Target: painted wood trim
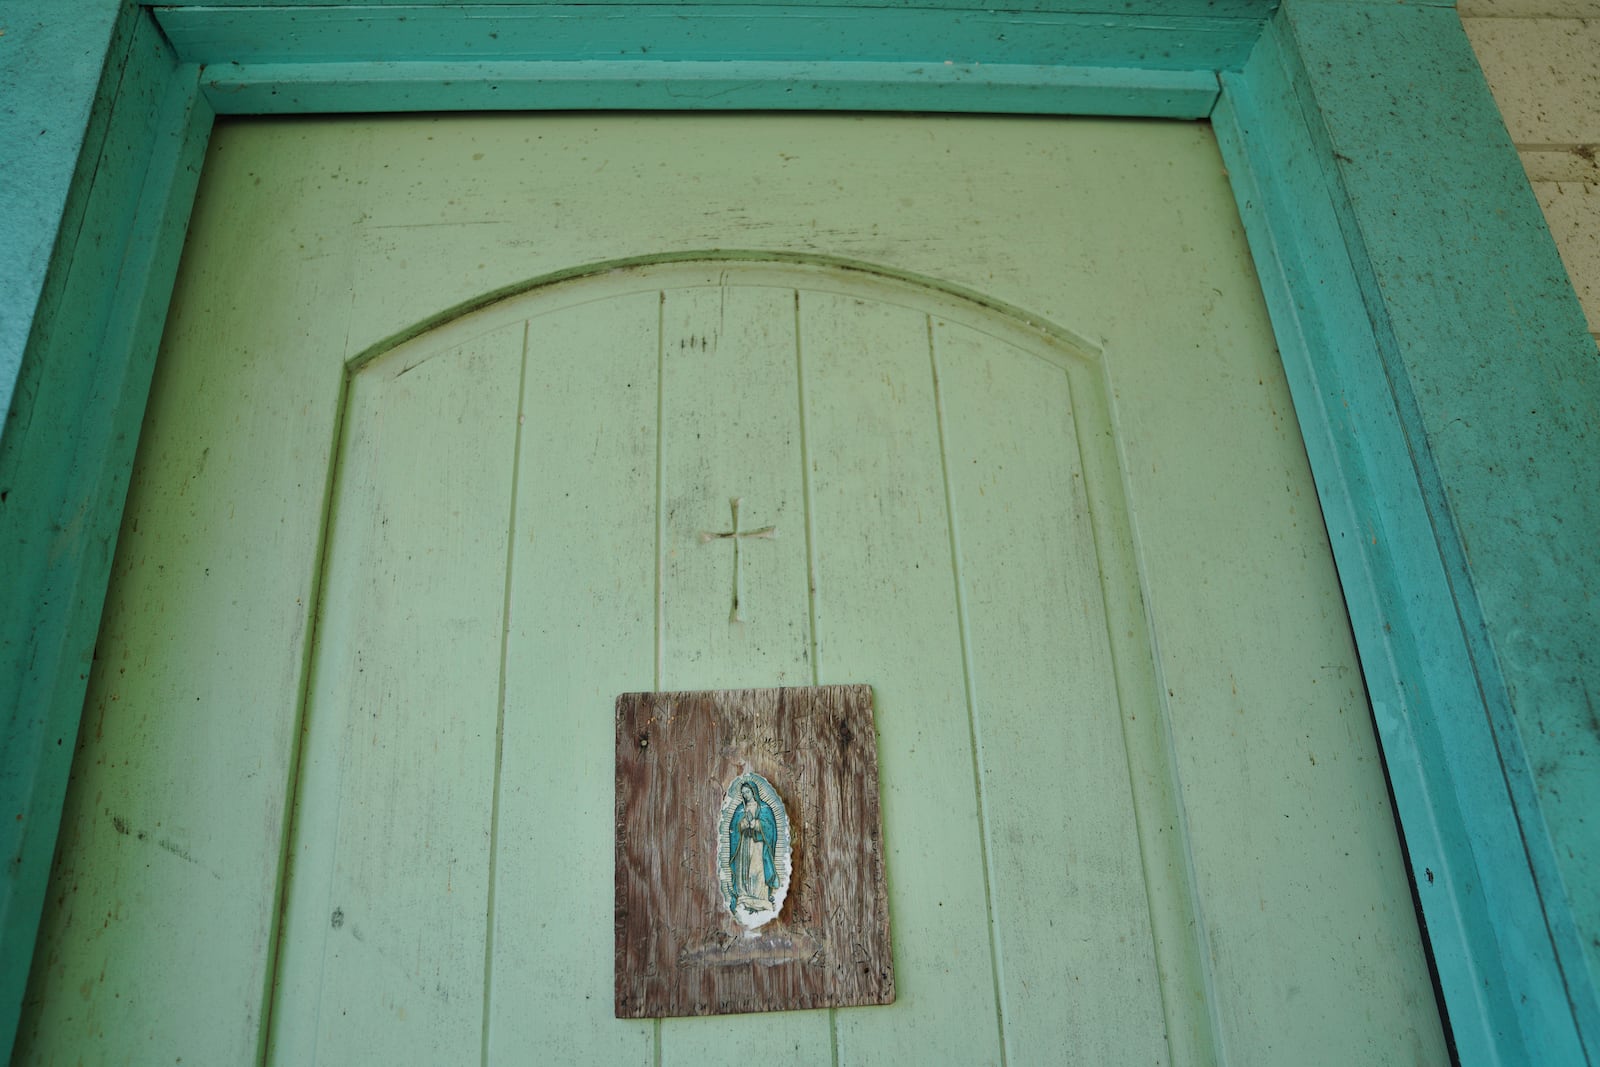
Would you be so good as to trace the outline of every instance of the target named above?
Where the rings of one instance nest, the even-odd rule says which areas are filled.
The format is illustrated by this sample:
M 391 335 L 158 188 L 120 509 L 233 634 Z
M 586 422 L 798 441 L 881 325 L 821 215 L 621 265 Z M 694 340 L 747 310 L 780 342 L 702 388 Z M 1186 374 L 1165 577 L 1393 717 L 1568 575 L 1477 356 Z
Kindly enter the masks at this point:
M 0 780 L 5 868 L 0 885 L 0 1047 L 11 1048 L 31 961 L 109 572 L 145 400 L 213 113 L 198 92 L 198 69 L 178 64 L 150 16 L 136 13 L 104 71 L 96 131 L 79 163 L 75 205 L 61 214 L 74 223 L 52 260 L 59 279 L 33 317 L 20 380 L 0 452 L 0 487 L 6 502 L 0 517 L 0 602 L 30 607 L 0 617 L 0 664 L 7 696 L 4 775 Z
M 995 113 L 1057 113 L 1197 119 L 1208 116 L 1218 96 L 1217 76 L 1209 71 L 1162 71 L 1083 67 L 938 65 L 900 63 L 579 61 L 575 62 L 276 64 L 207 67 L 202 88 L 218 114 L 292 114 L 461 110 L 920 110 Z
M 1518 731 L 1502 667 L 1495 633 L 1476 592 L 1494 557 L 1469 566 L 1458 533 L 1464 510 L 1520 512 L 1527 505 L 1477 478 L 1483 496 L 1470 495 L 1465 471 L 1445 482 L 1426 406 L 1461 403 L 1459 390 L 1422 396 L 1414 378 L 1419 362 L 1474 359 L 1470 341 L 1442 350 L 1436 338 L 1450 326 L 1441 300 L 1487 228 L 1523 229 L 1483 248 L 1514 247 L 1528 285 L 1522 301 L 1548 310 L 1546 343 L 1572 360 L 1588 342 L 1569 295 L 1545 283 L 1555 251 L 1536 239 L 1537 203 L 1502 178 L 1517 161 L 1508 140 L 1498 153 L 1475 152 L 1478 189 L 1452 175 L 1452 160 L 1419 129 L 1382 135 L 1364 121 L 1365 140 L 1334 141 L 1329 128 L 1351 111 L 1333 112 L 1306 69 L 1330 55 L 1330 39 L 1302 41 L 1302 18 L 1327 33 L 1333 10 L 1345 19 L 1339 42 L 1358 35 L 1367 16 L 1353 8 L 1286 6 L 1242 73 L 1224 75 L 1224 95 L 1213 118 L 1261 273 L 1339 566 L 1440 978 L 1463 1063 L 1581 1063 L 1584 1059 L 1585 1003 L 1593 1000 L 1579 945 L 1561 935 L 1576 928 Z M 1452 12 L 1414 14 L 1404 94 L 1418 94 L 1419 69 L 1446 83 L 1466 46 Z M 1395 210 L 1396 197 L 1358 186 L 1359 167 L 1408 155 L 1384 177 L 1430 191 Z M 1418 253 L 1374 233 L 1409 229 L 1446 248 L 1434 274 L 1400 266 L 1395 257 Z M 1481 349 L 1503 360 L 1506 302 L 1495 300 L 1465 307 L 1480 319 Z M 1497 212 L 1461 209 L 1441 226 L 1434 205 L 1451 188 L 1467 202 L 1494 202 Z M 1460 110 L 1473 103 L 1467 86 L 1419 87 Z M 1481 106 L 1464 135 L 1499 121 L 1491 106 Z M 1405 319 L 1434 318 L 1433 330 L 1400 337 Z M 1570 501 L 1547 501 L 1545 514 L 1570 513 Z M 1490 439 L 1480 462 L 1505 462 Z M 1351 103 L 1390 119 L 1370 99 Z M 1490 256 L 1494 286 L 1507 284 Z
M 790 7 L 778 5 L 453 5 L 406 7 L 352 5 L 339 7 L 202 9 L 158 8 L 156 17 L 183 61 L 212 64 L 337 63 L 420 60 L 450 64 L 555 61 L 761 62 L 878 63 L 1120 67 L 1160 70 L 1230 69 L 1243 64 L 1263 20 L 1171 14 L 1157 19 L 1126 15 L 968 10 L 895 10 L 855 6 Z
M 0 111 L 0 144 L 26 147 L 26 151 L 7 151 L 0 188 L 0 247 L 8 251 L 0 260 L 0 410 L 10 410 L 35 309 L 60 289 L 62 269 L 46 278 L 59 240 L 69 247 L 82 217 L 85 189 L 74 173 L 80 156 L 98 154 L 118 80 L 101 73 L 122 63 L 134 22 L 132 11 L 113 0 L 65 0 L 55 9 L 58 19 L 13 19 L 0 39 L 0 94 L 8 103 Z
M 1279 0 L 1088 0 L 1009 0 L 1002 10 L 1022 14 L 1083 14 L 1101 17 L 1133 17 L 1143 19 L 1159 19 L 1174 16 L 1198 16 L 1249 20 L 1261 24 L 1275 11 Z M 472 5 L 408 0 L 300 0 L 138 0 L 145 6 L 167 10 L 214 9 L 220 12 L 228 9 L 305 8 L 315 6 L 352 9 L 359 8 L 387 10 L 465 7 Z M 968 0 L 875 0 L 850 6 L 852 10 L 901 11 L 974 10 Z M 630 7 L 682 5 L 685 0 L 597 0 L 589 7 L 609 11 Z M 707 0 L 701 8 L 756 7 L 751 0 Z M 789 6 L 838 6 L 841 0 L 785 0 Z M 539 0 L 522 0 L 521 6 L 538 6 Z M 503 7 L 519 6 L 513 2 L 499 5 Z M 1432 0 L 1450 4 L 1454 0 Z
M 1591 820 L 1600 803 L 1594 694 L 1600 693 L 1600 662 L 1592 655 L 1600 629 L 1600 562 L 1591 533 L 1600 522 L 1600 498 L 1577 487 L 1600 485 L 1600 374 L 1581 308 L 1458 18 L 1449 10 L 1420 8 L 1381 18 L 1370 7 L 1291 6 L 1288 20 L 1308 89 L 1314 94 L 1352 211 L 1345 229 L 1366 248 L 1368 269 L 1356 269 L 1369 307 L 1382 304 L 1380 347 L 1456 602 L 1504 785 L 1509 790 L 1523 851 L 1498 852 L 1479 867 L 1484 882 L 1523 878 L 1530 867 L 1559 973 L 1546 973 L 1542 950 L 1521 941 L 1509 916 L 1495 918 L 1509 976 L 1535 991 L 1523 1016 L 1546 1063 L 1570 1054 L 1600 1059 L 1600 861 Z M 1380 89 L 1353 70 L 1407 71 Z M 1408 105 L 1384 122 L 1355 122 L 1355 114 L 1383 115 L 1401 98 Z M 1458 792 L 1475 796 L 1481 782 L 1457 778 Z M 1575 1019 L 1577 1045 L 1560 1043 Z M 1461 718 L 1445 721 L 1447 740 Z
M 1436 945 L 1453 939 L 1458 972 L 1444 983 L 1457 1026 L 1483 1003 L 1492 1007 L 1494 1044 L 1467 1062 L 1580 1062 L 1596 1032 L 1585 971 L 1570 968 L 1574 918 L 1560 913 L 1566 868 L 1551 885 L 1546 862 L 1553 843 L 1593 856 L 1592 839 L 1550 841 L 1549 796 L 1526 772 L 1528 729 L 1572 724 L 1572 693 L 1595 691 L 1591 650 L 1600 628 L 1581 596 L 1594 597 L 1593 508 L 1570 488 L 1596 482 L 1582 414 L 1598 411 L 1595 370 L 1572 354 L 1567 288 L 1546 276 L 1548 234 L 1513 197 L 1501 226 L 1482 210 L 1444 219 L 1419 205 L 1461 161 L 1498 176 L 1484 190 L 1504 194 L 1503 171 L 1516 163 L 1497 118 L 1476 99 L 1456 117 L 1437 114 L 1482 78 L 1461 64 L 1449 7 L 1289 0 L 1251 63 L 1170 66 L 1190 74 L 1228 71 L 1218 121 L 1285 349 L 1353 610 L 1362 604 L 1363 657 L 1397 791 L 1406 833 L 1451 860 L 1442 892 L 1464 929 L 1433 928 Z M 24 817 L 8 827 L 3 1006 L 10 1034 L 30 952 L 9 950 L 18 931 L 32 941 L 68 765 L 50 746 L 73 733 L 148 376 L 211 111 L 193 67 L 181 67 L 142 17 L 124 76 L 78 74 L 73 87 L 100 96 L 86 122 L 76 181 L 89 192 L 38 220 L 41 231 L 73 233 L 51 261 L 60 299 L 24 309 L 28 367 L 41 367 L 27 393 L 6 397 L 11 426 L 0 448 L 0 488 L 11 485 L 0 550 L 22 563 L 2 576 L 6 602 L 37 605 L 31 617 L 6 619 L 7 753 L 6 797 Z M 1515 286 L 1513 305 L 1497 290 L 1474 308 L 1441 307 L 1438 267 L 1504 278 L 1491 253 L 1508 249 L 1534 270 Z M 849 106 L 965 110 L 987 90 L 977 81 L 957 87 L 862 89 Z M 1504 448 L 1529 454 L 1540 490 L 1524 497 L 1469 474 Z M 1494 413 L 1496 391 L 1525 400 L 1518 384 L 1529 361 L 1560 418 L 1521 425 L 1516 407 Z M 1468 360 L 1474 381 L 1441 377 L 1464 341 L 1476 354 L 1535 353 L 1526 359 Z M 407 108 L 475 106 L 420 78 Z M 1440 421 L 1459 394 L 1490 430 L 1465 435 Z M 1431 162 L 1417 137 L 1442 121 L 1455 130 L 1454 150 Z M 1544 908 L 1546 950 L 1524 942 L 1528 885 Z M 238 4 L 162 8 L 223 26 Z M 1513 503 L 1542 520 L 1516 538 L 1507 529 Z M 1554 620 L 1543 609 L 1554 577 L 1570 576 L 1578 598 L 1556 592 Z M 280 74 L 307 59 L 304 36 L 286 46 Z M 331 82 L 326 100 L 310 93 L 290 110 L 325 109 L 343 87 Z M 1344 407 L 1358 387 L 1371 402 L 1358 424 Z M 1338 541 L 1372 536 L 1384 533 L 1355 559 Z M 407 63 L 446 62 L 420 41 Z M 1573 780 L 1594 769 L 1593 755 L 1569 761 Z M 1527 1002 L 1501 993 L 1495 975 L 1517 982 Z M 1397 270 L 1398 262 L 1418 250 L 1428 270 Z M 641 106 L 599 91 L 592 106 Z M 1274 104 L 1265 87 L 1288 83 L 1294 94 Z M 1062 66 L 1113 68 L 1115 55 Z M 1413 190 L 1410 202 L 1387 203 L 1384 190 Z M 1388 71 L 1403 71 L 1407 82 L 1389 96 Z M 1558 715 L 1546 717 L 1539 701 L 1553 694 Z

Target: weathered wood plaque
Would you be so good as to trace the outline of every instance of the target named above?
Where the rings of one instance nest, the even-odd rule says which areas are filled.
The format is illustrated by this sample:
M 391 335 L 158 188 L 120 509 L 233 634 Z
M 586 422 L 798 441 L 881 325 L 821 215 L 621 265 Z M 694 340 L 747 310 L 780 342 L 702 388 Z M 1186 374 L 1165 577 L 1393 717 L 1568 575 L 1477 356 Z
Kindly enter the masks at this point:
M 891 1003 L 895 995 L 882 857 L 875 733 L 868 685 L 623 695 L 616 700 L 615 1014 L 619 1018 L 687 1016 Z

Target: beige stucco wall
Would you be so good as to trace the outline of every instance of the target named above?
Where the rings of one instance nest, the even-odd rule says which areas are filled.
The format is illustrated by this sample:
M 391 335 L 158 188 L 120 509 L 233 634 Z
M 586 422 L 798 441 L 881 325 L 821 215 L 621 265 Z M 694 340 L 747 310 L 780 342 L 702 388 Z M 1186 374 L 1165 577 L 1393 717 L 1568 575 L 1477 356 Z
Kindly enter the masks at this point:
M 1596 339 L 1600 344 L 1600 0 L 1459 0 L 1458 10 L 1550 226 Z

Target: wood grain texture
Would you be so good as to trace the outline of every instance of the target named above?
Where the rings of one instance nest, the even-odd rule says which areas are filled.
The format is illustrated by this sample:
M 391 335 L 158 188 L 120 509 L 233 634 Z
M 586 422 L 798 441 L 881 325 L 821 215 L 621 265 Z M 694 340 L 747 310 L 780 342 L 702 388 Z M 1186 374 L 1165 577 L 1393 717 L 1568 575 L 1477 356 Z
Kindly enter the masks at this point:
M 929 110 L 1203 118 L 1216 98 L 1215 70 L 1242 65 L 1267 11 L 1249 0 L 1192 7 L 1177 4 L 1125 5 L 1115 13 L 1051 3 L 1023 15 L 932 6 L 802 6 L 465 4 L 395 8 L 381 4 L 312 8 L 276 5 L 159 9 L 164 27 L 185 59 L 208 68 L 203 89 L 218 112 L 239 114 L 530 109 L 738 109 Z
M 619 1018 L 720 1014 L 892 1003 L 895 994 L 887 896 L 884 887 L 875 736 L 870 687 L 855 685 L 761 690 L 623 694 L 616 703 L 616 1013 Z M 716 876 L 718 819 L 727 784 L 746 772 L 760 774 L 775 786 L 790 816 L 793 856 L 789 894 L 778 918 L 755 930 L 743 930 L 721 896 Z
M 80 791 L 63 823 L 62 870 L 103 871 L 101 876 L 78 875 L 41 930 L 41 946 L 54 961 L 36 971 L 30 1014 L 38 1024 L 28 1057 L 48 1063 L 66 1045 L 87 1058 L 113 1055 L 100 1041 L 123 1042 L 133 1028 L 174 1056 L 234 1062 L 254 1059 L 261 1041 L 300 695 L 341 368 L 304 361 L 321 324 L 348 286 L 348 241 L 324 212 L 340 215 L 337 196 L 307 209 L 318 221 L 295 235 L 285 225 L 301 187 L 287 183 L 264 192 L 263 213 L 244 219 L 236 200 L 202 195 L 195 204 L 193 234 L 265 257 L 301 257 L 295 270 L 236 271 L 231 264 L 188 260 L 170 311 L 113 570 L 117 584 L 99 635 L 107 662 L 94 679 L 75 764 Z M 257 162 L 224 135 L 213 141 L 207 165 L 212 183 L 249 182 Z M 93 1030 L 66 1023 L 83 1009 L 48 992 L 60 982 L 97 991 L 85 1006 Z M 87 940 L 81 915 L 121 916 Z M 203 1004 L 217 1025 L 197 1027 L 183 1016 Z M 298 314 L 259 316 L 260 308 L 293 306 Z M 163 837 L 196 862 L 159 848 Z
M 720 285 L 722 274 L 708 271 L 688 285 L 665 286 L 661 310 L 657 493 L 658 690 L 793 685 L 813 681 L 808 620 L 809 579 L 804 537 L 805 506 L 796 394 L 794 296 L 786 287 Z M 663 1067 L 711 1067 L 736 1064 L 758 1043 L 768 1048 L 769 1064 L 802 1067 L 831 1041 L 829 1016 L 822 1011 L 773 1014 L 670 1018 L 659 1023 L 659 1058 Z M 705 533 L 732 529 L 732 499 L 741 497 L 743 529 L 773 526 L 776 536 L 744 545 L 740 562 L 741 619 L 733 618 L 734 562 L 728 543 L 704 540 Z M 743 196 L 713 206 L 737 229 Z M 734 178 L 734 188 L 753 192 L 740 177 Z

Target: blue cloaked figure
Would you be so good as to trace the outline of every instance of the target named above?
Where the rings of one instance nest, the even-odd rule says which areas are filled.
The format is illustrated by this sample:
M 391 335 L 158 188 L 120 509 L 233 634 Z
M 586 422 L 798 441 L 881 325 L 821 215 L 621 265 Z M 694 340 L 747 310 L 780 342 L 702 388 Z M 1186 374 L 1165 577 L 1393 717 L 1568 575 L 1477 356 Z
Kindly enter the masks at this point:
M 730 911 L 736 911 L 740 895 L 772 900 L 777 888 L 776 866 L 777 824 L 772 808 L 762 799 L 753 783 L 746 781 L 740 785 L 741 807 L 735 810 L 729 826 L 729 850 L 731 873 Z M 756 848 L 760 849 L 762 880 L 765 884 L 765 894 L 751 880 Z

